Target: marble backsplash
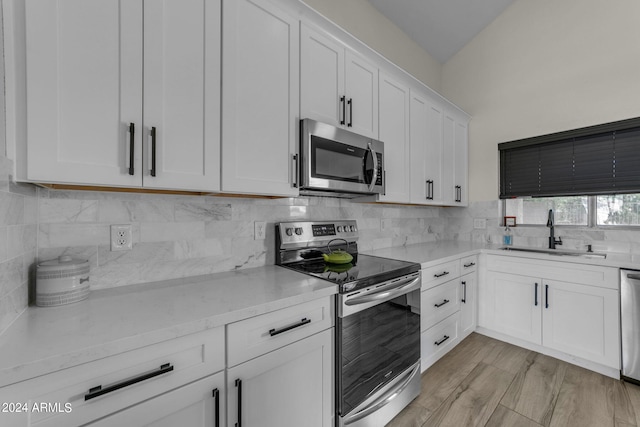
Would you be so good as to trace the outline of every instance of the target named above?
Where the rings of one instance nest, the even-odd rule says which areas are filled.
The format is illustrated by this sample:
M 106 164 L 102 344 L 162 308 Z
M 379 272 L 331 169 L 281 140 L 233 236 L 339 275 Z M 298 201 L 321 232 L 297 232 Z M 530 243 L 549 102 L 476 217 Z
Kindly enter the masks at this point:
M 12 168 L 12 162 L 0 153 L 0 333 L 18 317 L 27 307 L 30 286 L 34 284 L 33 276 L 37 247 L 37 200 L 35 187 L 28 185 L 13 184 L 10 175 Z
M 364 250 L 426 242 L 449 238 L 446 231 L 447 219 L 442 216 L 443 209 L 435 207 L 418 207 L 357 203 L 344 199 L 309 197 L 278 199 L 255 199 L 73 191 L 53 191 L 38 189 L 38 260 L 48 260 L 64 254 L 91 260 L 91 288 L 95 289 L 162 280 L 272 264 L 275 260 L 275 223 L 281 221 L 341 218 L 357 220 L 361 234 L 359 249 Z M 132 224 L 134 248 L 130 251 L 110 252 L 110 224 Z M 254 221 L 267 221 L 266 240 L 254 240 Z
M 491 242 L 501 244 L 504 233 L 504 228 L 501 224 L 501 201 L 478 202 L 472 203 L 468 209 L 445 210 L 443 215 L 447 220 L 446 232 L 455 240 L 462 240 L 480 242 Z M 562 238 L 563 245 L 559 248 L 582 251 L 586 251 L 588 245 L 592 245 L 592 250 L 596 252 L 600 251 L 628 253 L 640 256 L 640 230 L 629 228 L 619 229 L 559 226 L 555 230 L 555 235 Z M 545 226 L 524 226 L 520 225 L 512 228 L 513 245 L 544 248 L 548 246 L 549 229 Z M 487 229 L 474 229 L 473 218 L 483 218 L 487 220 Z

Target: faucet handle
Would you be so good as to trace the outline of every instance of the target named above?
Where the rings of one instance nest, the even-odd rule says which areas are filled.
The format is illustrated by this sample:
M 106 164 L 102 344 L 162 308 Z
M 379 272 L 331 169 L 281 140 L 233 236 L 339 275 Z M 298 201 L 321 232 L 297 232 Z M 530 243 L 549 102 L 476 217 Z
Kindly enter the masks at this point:
M 559 236 L 555 243 L 557 245 L 561 245 L 563 244 L 561 236 Z

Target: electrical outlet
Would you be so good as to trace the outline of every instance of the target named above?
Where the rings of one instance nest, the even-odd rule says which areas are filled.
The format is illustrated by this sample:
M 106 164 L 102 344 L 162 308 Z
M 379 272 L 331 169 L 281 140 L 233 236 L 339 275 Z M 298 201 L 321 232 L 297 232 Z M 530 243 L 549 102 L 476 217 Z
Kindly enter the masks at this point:
M 486 219 L 482 218 L 478 218 L 474 219 L 474 229 L 486 229 L 487 225 L 487 223 Z
M 127 251 L 132 249 L 132 226 L 129 224 L 124 224 L 122 225 L 111 225 L 111 251 Z
M 265 239 L 266 231 L 266 222 L 260 221 L 255 221 L 254 224 L 254 240 L 263 240 Z

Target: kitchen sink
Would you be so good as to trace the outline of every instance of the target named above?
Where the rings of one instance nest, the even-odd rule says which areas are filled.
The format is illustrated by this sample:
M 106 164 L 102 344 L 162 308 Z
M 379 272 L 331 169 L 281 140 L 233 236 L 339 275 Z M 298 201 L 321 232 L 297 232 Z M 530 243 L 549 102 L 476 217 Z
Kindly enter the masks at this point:
M 501 250 L 519 252 L 539 253 L 560 256 L 572 256 L 586 258 L 597 258 L 606 259 L 606 253 L 585 252 L 551 249 L 522 248 L 520 247 L 502 247 Z

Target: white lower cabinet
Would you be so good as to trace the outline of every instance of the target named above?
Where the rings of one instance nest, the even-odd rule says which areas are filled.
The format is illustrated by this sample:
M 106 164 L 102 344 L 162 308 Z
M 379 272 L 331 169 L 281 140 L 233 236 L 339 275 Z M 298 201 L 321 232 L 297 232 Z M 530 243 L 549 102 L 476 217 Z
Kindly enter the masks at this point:
M 476 317 L 477 313 L 476 284 L 478 258 L 476 254 L 466 257 L 444 262 L 422 269 L 421 314 L 421 370 L 424 371 L 475 330 L 477 323 Z
M 530 343 L 538 347 L 533 348 L 542 351 L 557 351 L 551 355 L 573 359 L 577 358 L 616 370 L 620 367 L 619 295 L 617 269 L 572 263 L 488 255 L 486 261 L 486 271 L 480 289 L 479 326 L 491 333 L 496 332 L 502 336 L 515 338 L 520 343 Z M 513 274 L 514 270 L 523 274 Z
M 178 426 L 201 427 L 223 426 L 225 422 L 225 385 L 224 372 L 219 373 L 184 386 L 129 408 L 88 425 L 94 427 L 129 426 L 162 427 L 173 427 Z
M 329 329 L 283 347 L 228 369 L 227 376 L 228 426 L 259 427 L 330 427 L 334 424 L 332 349 L 333 336 L 332 329 Z

